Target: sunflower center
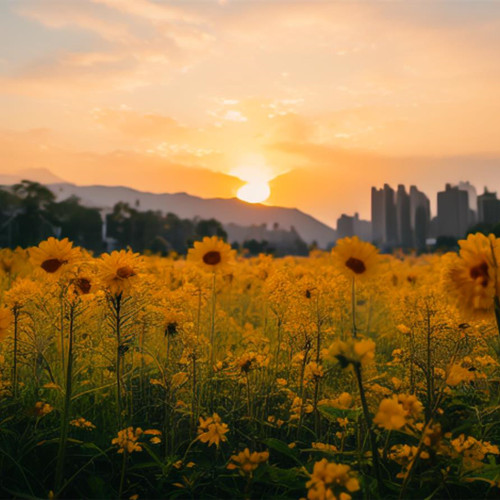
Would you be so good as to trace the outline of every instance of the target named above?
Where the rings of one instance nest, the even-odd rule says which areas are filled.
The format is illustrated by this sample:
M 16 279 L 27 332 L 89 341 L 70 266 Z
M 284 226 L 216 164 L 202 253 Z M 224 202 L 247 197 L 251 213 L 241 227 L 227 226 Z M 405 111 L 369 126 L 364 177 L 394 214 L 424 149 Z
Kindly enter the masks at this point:
M 203 262 L 208 265 L 214 266 L 220 263 L 221 261 L 221 255 L 219 251 L 211 251 L 204 254 L 203 258 Z
M 80 278 L 78 279 L 77 279 L 75 284 L 82 294 L 87 294 L 89 293 L 91 288 L 91 281 L 85 278 Z
M 178 330 L 177 331 L 178 326 L 177 322 L 169 322 L 166 326 L 165 331 L 165 335 L 169 335 L 173 336 L 173 335 L 177 334 Z
M 366 271 L 366 267 L 363 261 L 359 259 L 352 257 L 351 257 L 346 261 L 345 265 L 355 273 L 357 274 L 361 274 L 365 272 Z
M 480 285 L 486 288 L 489 282 L 488 265 L 485 261 L 480 264 L 475 266 L 470 269 L 470 277 L 474 280 L 479 280 Z
M 59 259 L 54 258 L 52 259 L 48 259 L 42 262 L 41 267 L 44 270 L 49 273 L 54 273 L 59 270 L 61 266 L 67 262 Z
M 136 273 L 134 271 L 130 266 L 124 266 L 117 269 L 116 274 L 119 278 L 124 279 L 131 278 L 129 277 L 135 276 Z

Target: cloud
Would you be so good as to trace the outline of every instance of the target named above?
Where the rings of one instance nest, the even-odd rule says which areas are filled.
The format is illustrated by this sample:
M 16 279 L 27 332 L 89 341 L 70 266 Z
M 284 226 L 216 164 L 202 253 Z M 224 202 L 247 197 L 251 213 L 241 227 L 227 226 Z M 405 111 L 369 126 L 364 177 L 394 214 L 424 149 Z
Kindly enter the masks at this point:
M 118 150 L 107 153 L 99 153 L 75 150 L 60 143 L 58 135 L 49 130 L 32 130 L 21 133 L 0 131 L 0 164 L 4 166 L 0 171 L 4 175 L 31 168 L 45 168 L 70 182 L 86 185 L 94 184 L 130 186 L 137 189 L 154 192 L 185 192 L 204 197 L 234 197 L 237 189 L 243 185 L 242 181 L 232 176 L 200 167 L 193 163 L 190 168 L 159 156 L 130 150 Z
M 77 2 L 32 2 L 17 8 L 17 14 L 33 20 L 48 28 L 55 29 L 66 29 L 75 28 L 94 33 L 106 41 L 116 43 L 129 43 L 134 40 L 129 31 L 126 23 L 118 21 L 105 15 L 102 9 L 97 9 L 90 3 L 84 0 Z
M 197 17 L 181 9 L 142 0 L 129 0 L 117 2 L 110 0 L 83 0 L 76 2 L 26 2 L 15 10 L 19 15 L 36 22 L 51 30 L 60 31 L 61 40 L 73 41 L 75 30 L 97 36 L 100 40 L 81 41 L 78 48 L 64 49 L 64 41 L 59 49 L 21 65 L 13 64 L 0 80 L 0 90 L 11 93 L 20 93 L 28 95 L 34 91 L 52 95 L 58 93 L 66 97 L 77 92 L 85 94 L 118 91 L 128 92 L 141 87 L 163 85 L 171 79 L 176 72 L 181 72 L 204 56 L 207 49 L 214 39 L 207 26 Z

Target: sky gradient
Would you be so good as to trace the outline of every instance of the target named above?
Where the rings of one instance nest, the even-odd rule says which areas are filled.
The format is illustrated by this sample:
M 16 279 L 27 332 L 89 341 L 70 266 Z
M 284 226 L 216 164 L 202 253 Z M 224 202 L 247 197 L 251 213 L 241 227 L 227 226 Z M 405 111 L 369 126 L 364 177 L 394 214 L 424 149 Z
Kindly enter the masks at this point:
M 369 218 L 370 185 L 415 183 L 433 198 L 446 181 L 471 180 L 481 192 L 484 185 L 500 190 L 500 1 L 318 2 L 251 1 L 55 0 L 2 0 L 0 8 L 0 172 L 7 173 L 22 169 L 44 167 L 66 180 L 80 184 L 124 185 L 156 192 L 185 192 L 205 197 L 233 197 L 246 180 L 270 180 L 270 204 L 298 207 L 333 226 L 340 213 L 357 211 Z

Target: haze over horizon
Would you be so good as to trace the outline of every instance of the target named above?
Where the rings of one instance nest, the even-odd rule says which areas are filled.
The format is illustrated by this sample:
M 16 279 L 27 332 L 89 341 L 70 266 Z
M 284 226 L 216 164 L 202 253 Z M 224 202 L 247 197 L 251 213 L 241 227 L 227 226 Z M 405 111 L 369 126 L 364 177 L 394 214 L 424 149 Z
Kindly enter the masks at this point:
M 122 185 L 153 192 L 184 192 L 203 197 L 233 198 L 246 182 L 270 183 L 271 192 L 267 204 L 298 208 L 332 226 L 342 211 L 369 218 L 370 186 L 415 184 L 435 202 L 435 194 L 447 182 L 470 181 L 481 193 L 484 186 L 500 191 L 500 95 L 497 84 L 500 73 L 500 3 L 491 2 L 379 2 L 369 3 L 207 1 L 190 3 L 146 0 L 82 0 L 74 3 L 51 0 L 20 0 L 0 3 L 0 156 L 3 174 L 31 168 L 46 168 L 63 179 L 78 184 Z

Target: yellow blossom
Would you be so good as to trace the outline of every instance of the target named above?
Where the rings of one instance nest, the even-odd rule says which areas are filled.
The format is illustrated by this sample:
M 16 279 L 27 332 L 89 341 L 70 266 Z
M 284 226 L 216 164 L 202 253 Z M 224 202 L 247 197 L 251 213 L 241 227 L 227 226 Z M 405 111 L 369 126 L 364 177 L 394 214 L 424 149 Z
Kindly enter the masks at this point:
M 351 364 L 360 366 L 369 364 L 374 361 L 375 353 L 375 343 L 370 339 L 350 339 L 347 341 L 338 340 L 331 344 L 326 353 L 326 359 L 331 360 L 336 359 L 344 368 Z
M 260 464 L 266 462 L 269 457 L 269 452 L 266 451 L 262 452 L 252 452 L 246 447 L 245 450 L 241 452 L 236 455 L 232 455 L 231 458 L 232 463 L 229 463 L 227 467 L 230 470 L 238 469 L 239 473 L 243 476 L 251 477 Z
M 357 236 L 350 238 L 344 238 L 338 241 L 332 252 L 333 257 L 337 268 L 350 279 L 354 277 L 363 279 L 372 275 L 376 270 L 379 262 L 378 249 L 370 243 L 363 242 Z
M 112 444 L 118 447 L 118 453 L 123 453 L 126 451 L 127 453 L 138 452 L 142 451 L 142 448 L 138 442 L 139 439 L 143 433 L 142 428 L 137 428 L 129 427 L 118 432 L 118 436 L 112 440 Z
M 229 430 L 227 424 L 223 423 L 217 413 L 215 413 L 210 417 L 204 419 L 200 417 L 198 429 L 198 437 L 197 439 L 204 443 L 208 443 L 208 446 L 215 444 L 218 448 L 221 442 L 227 441 L 227 437 L 225 435 Z
M 351 500 L 350 494 L 360 490 L 359 482 L 355 474 L 348 465 L 331 462 L 324 458 L 320 461 L 315 463 L 310 479 L 306 484 L 308 491 L 307 500 Z

